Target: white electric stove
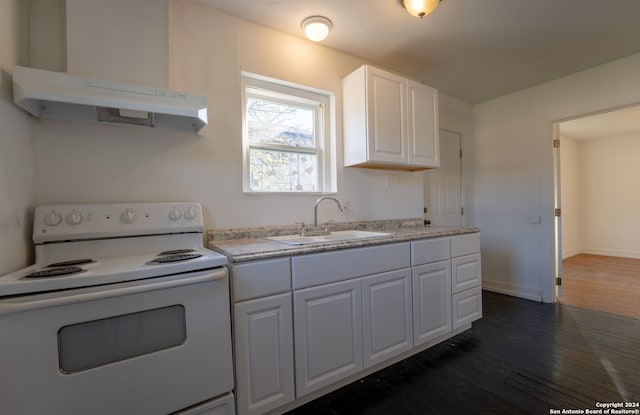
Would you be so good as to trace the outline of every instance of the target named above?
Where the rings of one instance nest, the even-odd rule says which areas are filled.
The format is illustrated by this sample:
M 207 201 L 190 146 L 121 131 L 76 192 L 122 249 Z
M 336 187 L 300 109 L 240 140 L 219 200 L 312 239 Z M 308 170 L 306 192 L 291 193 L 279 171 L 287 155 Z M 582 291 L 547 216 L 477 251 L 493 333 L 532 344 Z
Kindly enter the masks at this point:
M 0 330 L 3 340 L 0 344 L 0 397 L 3 412 L 26 414 L 147 414 L 214 413 L 233 414 L 233 385 L 228 277 L 225 257 L 204 247 L 202 209 L 196 202 L 170 203 L 99 204 L 83 205 L 62 204 L 38 206 L 34 215 L 33 238 L 35 245 L 35 264 L 0 277 Z

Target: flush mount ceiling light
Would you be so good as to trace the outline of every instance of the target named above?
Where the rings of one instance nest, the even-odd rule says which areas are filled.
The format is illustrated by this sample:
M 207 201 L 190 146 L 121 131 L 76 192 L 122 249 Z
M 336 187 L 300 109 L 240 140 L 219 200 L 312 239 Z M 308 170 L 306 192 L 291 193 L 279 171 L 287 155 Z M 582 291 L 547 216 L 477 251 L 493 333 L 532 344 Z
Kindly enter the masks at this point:
M 310 40 L 317 42 L 324 40 L 328 34 L 332 27 L 332 23 L 328 18 L 321 16 L 311 16 L 304 19 L 301 25 L 305 33 L 306 37 Z
M 427 15 L 433 12 L 440 2 L 442 0 L 400 0 L 403 6 L 411 15 L 422 18 Z

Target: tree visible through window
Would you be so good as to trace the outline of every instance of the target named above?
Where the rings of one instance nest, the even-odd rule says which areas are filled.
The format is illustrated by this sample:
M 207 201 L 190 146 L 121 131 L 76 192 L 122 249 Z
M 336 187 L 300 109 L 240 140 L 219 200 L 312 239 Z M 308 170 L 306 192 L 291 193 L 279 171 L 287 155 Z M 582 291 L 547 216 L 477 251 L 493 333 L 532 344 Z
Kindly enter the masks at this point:
M 310 99 L 308 91 L 301 91 L 297 95 L 295 89 L 288 87 L 286 93 L 277 88 L 265 89 L 265 83 L 245 79 L 244 97 L 245 189 L 251 192 L 323 192 L 324 174 L 323 152 L 325 141 L 325 112 L 327 97 L 320 96 L 318 100 Z

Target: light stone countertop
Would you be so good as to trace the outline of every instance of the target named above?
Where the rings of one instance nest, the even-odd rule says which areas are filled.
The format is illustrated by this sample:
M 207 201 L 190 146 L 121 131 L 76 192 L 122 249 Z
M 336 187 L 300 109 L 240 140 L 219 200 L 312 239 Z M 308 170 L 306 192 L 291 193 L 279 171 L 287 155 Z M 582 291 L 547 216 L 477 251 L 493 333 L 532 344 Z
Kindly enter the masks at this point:
M 291 245 L 264 238 L 270 236 L 298 234 L 299 228 L 289 226 L 211 230 L 207 231 L 207 247 L 226 256 L 231 263 L 236 263 L 273 258 L 369 246 L 448 236 L 480 232 L 479 228 L 467 227 L 426 227 L 422 225 L 422 219 L 411 219 L 407 220 L 394 220 L 340 223 L 333 223 L 331 227 L 332 231 L 345 230 L 360 230 L 384 232 L 388 235 L 342 241 L 330 242 L 302 245 Z

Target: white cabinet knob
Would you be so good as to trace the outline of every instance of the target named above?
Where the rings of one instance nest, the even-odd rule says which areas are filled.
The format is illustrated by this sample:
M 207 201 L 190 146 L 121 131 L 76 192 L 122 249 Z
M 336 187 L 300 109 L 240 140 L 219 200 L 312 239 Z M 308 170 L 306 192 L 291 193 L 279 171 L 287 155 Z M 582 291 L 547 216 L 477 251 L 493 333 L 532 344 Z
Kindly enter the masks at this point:
M 51 211 L 51 212 L 44 216 L 44 221 L 45 225 L 50 226 L 55 226 L 61 223 L 62 219 L 62 216 L 54 211 Z
M 126 224 L 131 224 L 135 222 L 138 218 L 136 213 L 133 209 L 129 208 L 123 211 L 120 216 L 121 221 Z

